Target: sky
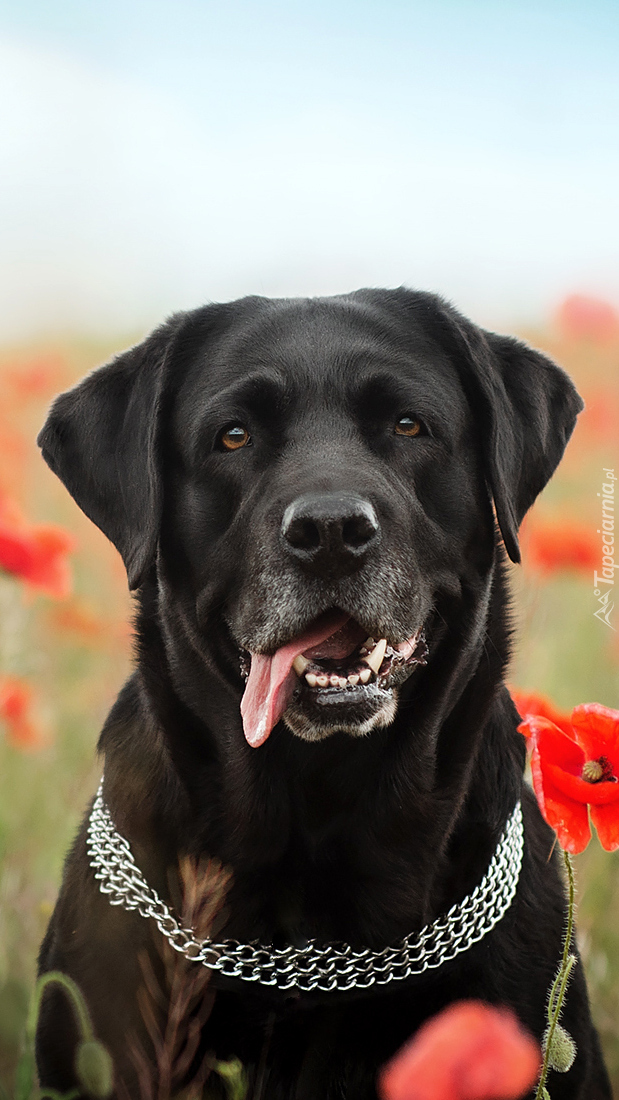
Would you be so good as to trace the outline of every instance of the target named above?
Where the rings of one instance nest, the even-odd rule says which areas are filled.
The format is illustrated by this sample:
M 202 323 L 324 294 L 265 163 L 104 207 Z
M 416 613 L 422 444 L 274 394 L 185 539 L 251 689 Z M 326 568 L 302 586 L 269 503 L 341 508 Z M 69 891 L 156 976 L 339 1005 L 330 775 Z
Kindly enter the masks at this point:
M 619 306 L 619 4 L 612 0 L 303 0 L 0 0 L 0 339 L 15 339 L 53 333 L 145 330 L 173 311 L 251 293 L 288 296 L 338 293 L 366 285 L 404 285 L 439 291 L 476 320 L 495 327 L 543 320 L 571 291 L 604 297 Z

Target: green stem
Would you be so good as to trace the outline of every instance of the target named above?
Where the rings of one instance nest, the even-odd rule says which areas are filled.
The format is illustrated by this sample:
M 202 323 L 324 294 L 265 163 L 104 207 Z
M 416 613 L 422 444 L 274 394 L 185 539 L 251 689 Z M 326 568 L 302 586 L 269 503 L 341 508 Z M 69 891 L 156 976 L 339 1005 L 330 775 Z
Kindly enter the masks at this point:
M 547 1014 L 548 1026 L 552 1023 L 553 1014 L 556 1006 L 556 995 L 561 981 L 562 973 L 561 966 L 557 972 L 556 976 L 552 985 L 548 999 Z
M 551 1027 L 554 1032 L 554 1025 L 558 1022 L 567 986 L 572 970 L 576 964 L 577 960 L 576 955 L 569 955 L 565 969 L 563 973 L 561 985 L 557 997 L 555 1014 L 551 1020 Z
M 575 897 L 575 884 L 573 866 L 568 852 L 562 851 L 568 879 L 568 917 L 563 946 L 562 958 L 559 970 L 551 988 L 548 1005 L 548 1015 L 549 1025 L 546 1041 L 541 1073 L 536 1093 L 535 1100 L 542 1100 L 549 1069 L 550 1054 L 553 1036 L 559 1020 L 571 972 L 577 961 L 576 957 L 570 953 L 574 921 Z
M 59 971 L 49 971 L 41 976 L 37 981 L 26 1024 L 26 1040 L 29 1045 L 33 1045 L 42 997 L 48 984 L 56 983 L 61 986 L 64 990 L 72 1004 L 82 1041 L 94 1041 L 94 1033 L 89 1013 L 81 991 L 75 982 L 67 975 Z
M 575 880 L 572 862 L 568 852 L 564 850 L 563 855 L 568 878 L 569 887 L 568 892 L 568 919 L 561 966 L 563 970 L 567 963 L 571 945 L 574 920 L 575 898 Z

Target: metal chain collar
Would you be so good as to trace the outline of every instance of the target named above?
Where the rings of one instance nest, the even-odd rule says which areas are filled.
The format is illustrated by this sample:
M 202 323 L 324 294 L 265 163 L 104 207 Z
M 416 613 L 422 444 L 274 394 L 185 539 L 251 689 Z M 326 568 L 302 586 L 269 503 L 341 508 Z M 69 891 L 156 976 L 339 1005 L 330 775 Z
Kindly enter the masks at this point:
M 154 920 L 159 930 L 173 948 L 191 960 L 220 971 L 224 975 L 286 990 L 315 991 L 349 991 L 406 979 L 442 965 L 480 940 L 500 921 L 514 899 L 521 868 L 524 838 L 521 804 L 517 804 L 509 819 L 484 878 L 464 900 L 450 908 L 448 913 L 392 946 L 376 951 L 367 948 L 356 950 L 344 943 L 320 944 L 311 939 L 305 947 L 274 948 L 254 942 L 242 944 L 234 940 L 215 943 L 209 940 L 198 941 L 191 930 L 181 926 L 171 910 L 149 885 L 136 864 L 129 843 L 116 829 L 103 799 L 101 782 L 90 817 L 87 834 L 89 860 L 102 893 L 108 895 L 110 903 Z

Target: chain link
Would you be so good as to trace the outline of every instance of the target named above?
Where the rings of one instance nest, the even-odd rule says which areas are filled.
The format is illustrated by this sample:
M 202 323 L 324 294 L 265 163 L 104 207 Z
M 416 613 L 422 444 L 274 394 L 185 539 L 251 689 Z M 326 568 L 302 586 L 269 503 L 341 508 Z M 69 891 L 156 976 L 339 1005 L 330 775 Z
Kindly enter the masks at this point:
M 305 947 L 274 948 L 255 942 L 244 944 L 234 940 L 214 943 L 210 940 L 198 941 L 190 929 L 182 927 L 171 910 L 147 882 L 136 864 L 129 844 L 116 829 L 103 799 L 101 782 L 92 808 L 87 833 L 87 846 L 90 862 L 101 891 L 109 897 L 110 903 L 154 920 L 159 930 L 173 948 L 191 960 L 220 971 L 224 975 L 284 990 L 317 991 L 349 991 L 406 979 L 442 965 L 481 940 L 502 918 L 514 898 L 521 870 L 524 836 L 521 803 L 517 804 L 509 819 L 484 878 L 463 901 L 453 906 L 448 913 L 394 945 L 375 952 L 369 949 L 356 950 L 344 943 L 320 944 L 311 939 Z

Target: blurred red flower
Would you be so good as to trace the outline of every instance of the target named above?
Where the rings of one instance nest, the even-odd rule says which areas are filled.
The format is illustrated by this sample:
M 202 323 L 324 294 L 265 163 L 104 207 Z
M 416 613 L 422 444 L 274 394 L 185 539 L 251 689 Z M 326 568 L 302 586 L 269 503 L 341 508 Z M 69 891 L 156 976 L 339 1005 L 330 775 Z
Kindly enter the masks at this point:
M 2 676 L 0 680 L 0 719 L 6 727 L 7 739 L 14 747 L 27 750 L 38 749 L 45 745 L 47 740 L 41 727 L 35 720 L 33 714 L 33 706 L 32 689 L 27 683 L 14 677 Z
M 6 370 L 6 379 L 17 398 L 36 399 L 49 396 L 62 387 L 67 377 L 67 372 L 64 358 L 60 354 L 48 353 L 28 360 L 19 361 Z
M 538 693 L 527 693 L 515 688 L 510 688 L 510 693 L 518 712 L 522 719 L 532 716 L 538 716 L 548 719 L 565 732 L 568 736 L 571 735 L 571 724 L 570 715 L 559 711 L 550 700 Z M 519 727 L 527 737 L 529 732 Z
M 417 1033 L 382 1070 L 379 1077 L 379 1094 L 382 1100 L 517 1100 L 535 1083 L 541 1066 L 541 1054 L 539 1046 L 510 1010 L 490 1006 L 478 1001 L 462 1001 L 451 1006 L 424 1024 Z
M 527 525 L 523 534 L 523 561 L 543 573 L 552 573 L 566 570 L 590 572 L 600 564 L 601 554 L 601 542 L 592 526 L 569 520 L 542 523 L 538 522 Z
M 582 295 L 574 294 L 566 298 L 557 311 L 557 320 L 560 328 L 567 337 L 578 340 L 587 339 L 598 341 L 605 341 L 619 335 L 619 315 L 612 305 L 606 301 Z
M 65 531 L 56 525 L 31 525 L 24 518 L 15 504 L 6 497 L 0 496 L 0 568 L 19 577 L 32 587 L 44 592 L 48 595 L 60 599 L 64 598 L 71 592 L 71 576 L 68 555 L 74 548 L 74 539 Z
M 592 444 L 598 447 L 609 444 L 614 447 L 617 437 L 617 428 L 619 424 L 619 392 L 608 384 L 600 387 L 581 387 L 581 391 L 585 401 L 585 408 L 578 421 L 579 441 L 581 445 L 580 451 L 573 452 L 576 460 L 580 460 L 583 447 Z
M 93 611 L 86 602 L 77 598 L 60 605 L 52 606 L 48 609 L 47 620 L 52 630 L 64 632 L 78 636 L 82 642 L 98 645 L 109 636 L 113 636 L 110 626 Z
M 546 717 L 529 715 L 518 728 L 528 737 L 531 748 L 531 769 L 534 788 L 541 811 L 547 822 L 556 832 L 561 848 L 572 853 L 582 852 L 591 838 L 588 807 L 601 844 L 608 851 L 619 849 L 619 712 L 596 703 L 588 703 L 575 708 L 571 717 L 571 730 L 569 734 Z

